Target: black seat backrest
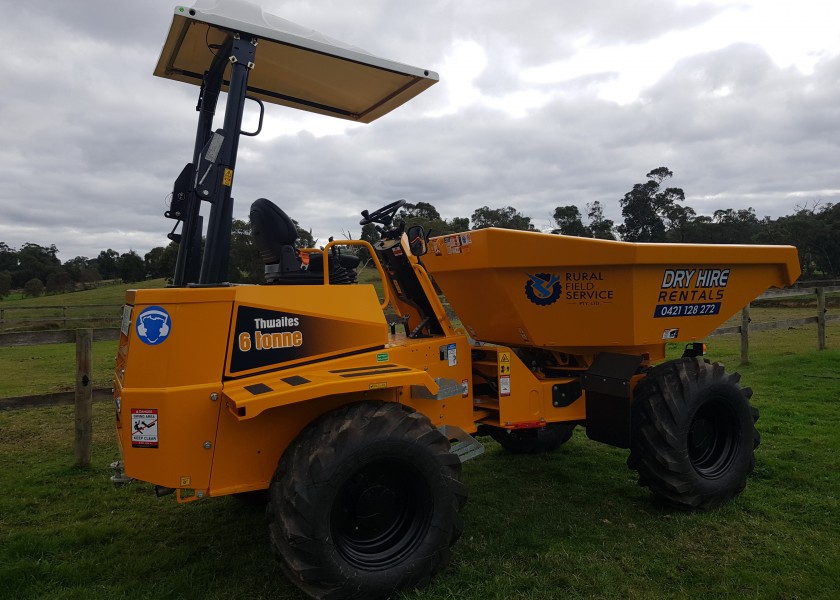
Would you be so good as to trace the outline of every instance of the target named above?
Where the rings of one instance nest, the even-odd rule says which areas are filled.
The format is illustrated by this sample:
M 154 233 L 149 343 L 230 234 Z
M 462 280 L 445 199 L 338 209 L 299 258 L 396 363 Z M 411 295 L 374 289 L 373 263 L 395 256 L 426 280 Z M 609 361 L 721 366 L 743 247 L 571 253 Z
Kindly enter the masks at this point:
M 297 229 L 293 221 L 285 212 L 272 202 L 264 198 L 260 198 L 251 205 L 250 216 L 252 234 L 259 254 L 265 265 L 265 278 L 268 283 L 293 284 L 323 284 L 323 255 L 318 252 L 311 253 L 306 265 L 294 245 L 298 237 Z M 357 282 L 355 269 L 360 262 L 356 256 L 335 254 L 329 257 L 330 284 L 347 284 Z
M 264 198 L 260 198 L 251 205 L 250 214 L 251 230 L 260 256 L 265 264 L 275 264 L 281 262 L 284 255 L 284 246 L 293 248 L 298 236 L 295 226 L 292 220 L 285 212 L 272 202 Z

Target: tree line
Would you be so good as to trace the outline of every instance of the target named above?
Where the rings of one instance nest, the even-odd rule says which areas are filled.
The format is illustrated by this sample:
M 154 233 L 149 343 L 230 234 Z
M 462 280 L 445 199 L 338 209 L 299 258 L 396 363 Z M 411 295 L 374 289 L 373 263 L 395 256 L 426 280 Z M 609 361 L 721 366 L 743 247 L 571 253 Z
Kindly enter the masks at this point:
M 646 174 L 646 180 L 633 186 L 619 201 L 623 223 L 617 224 L 604 216 L 604 207 L 598 200 L 580 207 L 573 204 L 555 207 L 551 233 L 609 240 L 658 243 L 663 242 L 721 244 L 788 244 L 798 247 L 803 279 L 840 278 L 840 204 L 813 202 L 810 206 L 796 207 L 792 214 L 775 219 L 758 217 L 752 208 L 716 210 L 713 215 L 698 215 L 687 203 L 682 188 L 665 186 L 674 173 L 666 167 L 659 167 Z M 57 247 L 27 243 L 17 250 L 0 241 L 0 299 L 9 294 L 11 289 L 22 289 L 25 295 L 37 296 L 46 293 L 58 293 L 91 286 L 102 280 L 119 279 L 129 283 L 149 278 L 172 277 L 178 252 L 175 244 L 153 248 L 141 258 L 134 250 L 121 254 L 111 249 L 103 250 L 95 259 L 79 256 L 62 263 L 57 257 Z M 480 207 L 469 217 L 443 218 L 433 205 L 423 202 L 405 204 L 396 216 L 408 225 L 421 225 L 434 236 L 492 227 L 537 231 L 532 219 L 510 206 L 500 208 Z M 257 283 L 263 281 L 263 266 L 252 240 L 249 223 L 234 219 L 231 239 L 230 282 Z M 300 248 L 316 248 L 318 241 L 295 221 L 298 234 L 296 245 Z M 374 243 L 379 238 L 374 225 L 365 225 L 358 238 Z

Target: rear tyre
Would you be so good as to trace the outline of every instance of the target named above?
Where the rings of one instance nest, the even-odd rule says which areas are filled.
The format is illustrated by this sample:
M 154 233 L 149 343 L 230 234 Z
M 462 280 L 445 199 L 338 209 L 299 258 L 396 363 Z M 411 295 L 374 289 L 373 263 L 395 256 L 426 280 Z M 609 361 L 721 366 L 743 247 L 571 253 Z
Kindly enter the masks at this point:
M 535 454 L 549 452 L 555 450 L 570 439 L 571 439 L 575 425 L 571 423 L 551 423 L 542 428 L 536 429 L 530 429 L 508 430 L 497 428 L 490 429 L 489 434 L 496 441 L 507 451 L 518 454 Z
M 754 425 L 758 418 L 758 410 L 748 405 L 753 390 L 739 387 L 739 374 L 726 374 L 722 365 L 694 357 L 670 361 L 649 370 L 646 377 L 636 387 L 632 413 L 633 429 L 629 467 L 638 471 L 640 485 L 648 487 L 659 500 L 668 505 L 682 509 L 707 510 L 724 504 L 739 494 L 745 487 L 747 477 L 754 469 L 754 450 L 761 441 Z
M 345 406 L 325 415 L 308 426 L 281 459 L 270 489 L 269 529 L 272 546 L 287 576 L 306 593 L 315 598 L 384 598 L 399 590 L 424 586 L 449 561 L 450 549 L 464 529 L 459 513 L 466 501 L 466 489 L 460 482 L 461 464 L 457 456 L 451 453 L 448 439 L 423 415 L 396 403 L 364 402 Z

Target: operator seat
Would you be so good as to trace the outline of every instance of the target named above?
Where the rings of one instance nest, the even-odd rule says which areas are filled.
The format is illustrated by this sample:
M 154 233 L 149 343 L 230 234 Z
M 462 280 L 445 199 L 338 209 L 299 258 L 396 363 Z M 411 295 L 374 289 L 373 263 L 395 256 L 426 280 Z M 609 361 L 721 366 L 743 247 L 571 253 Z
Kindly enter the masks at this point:
M 308 253 L 308 261 L 304 260 L 294 244 L 298 237 L 295 225 L 290 217 L 274 203 L 264 198 L 260 198 L 251 205 L 250 213 L 251 231 L 259 254 L 264 263 L 266 282 L 272 284 L 323 284 L 323 252 Z M 339 254 L 334 248 L 329 260 L 330 284 L 348 284 L 357 282 L 355 268 L 360 264 L 357 256 Z

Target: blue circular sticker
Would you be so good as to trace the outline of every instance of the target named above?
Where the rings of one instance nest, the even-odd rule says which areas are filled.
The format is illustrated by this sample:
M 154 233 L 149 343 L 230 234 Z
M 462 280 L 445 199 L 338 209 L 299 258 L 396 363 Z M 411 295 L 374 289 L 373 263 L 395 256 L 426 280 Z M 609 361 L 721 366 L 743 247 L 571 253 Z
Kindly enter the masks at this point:
M 165 341 L 171 332 L 172 325 L 170 316 L 166 310 L 158 306 L 150 306 L 143 310 L 138 316 L 136 320 L 136 331 L 138 336 L 142 342 L 148 345 L 157 345 Z

